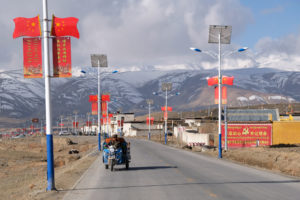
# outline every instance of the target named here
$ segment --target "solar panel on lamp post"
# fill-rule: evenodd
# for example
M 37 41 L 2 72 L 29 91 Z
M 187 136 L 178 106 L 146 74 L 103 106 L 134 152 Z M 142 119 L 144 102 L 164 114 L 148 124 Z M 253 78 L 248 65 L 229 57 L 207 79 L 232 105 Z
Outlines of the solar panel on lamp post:
M 97 97 L 98 107 L 98 150 L 101 151 L 101 129 L 100 112 L 100 106 L 101 108 L 100 102 L 101 98 L 100 100 L 100 67 L 108 67 L 107 62 L 107 56 L 102 54 L 92 54 L 91 57 L 91 61 L 92 67 L 97 67 L 98 69 L 98 93 Z
M 148 129 L 149 128 L 148 136 L 148 140 L 151 140 L 151 119 L 150 121 L 151 116 L 150 111 L 151 113 L 151 105 L 153 104 L 153 100 L 152 99 L 148 99 L 145 101 L 147 101 L 149 112 L 148 121 L 149 125 Z
M 168 109 L 167 104 L 167 94 L 168 96 L 167 92 L 172 90 L 172 83 L 162 83 L 162 91 L 165 91 L 166 92 L 165 103 L 165 118 L 164 116 L 165 120 L 165 144 L 167 144 L 167 120 L 168 114 L 167 110 L 168 112 L 167 107 Z

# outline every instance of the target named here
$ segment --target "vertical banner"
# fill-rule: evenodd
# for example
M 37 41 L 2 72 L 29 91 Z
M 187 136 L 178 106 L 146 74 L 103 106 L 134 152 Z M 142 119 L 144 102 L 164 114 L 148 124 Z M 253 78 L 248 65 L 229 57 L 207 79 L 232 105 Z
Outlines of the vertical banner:
M 227 104 L 227 88 L 226 86 L 222 86 L 222 104 Z M 215 104 L 218 104 L 219 100 L 218 86 L 216 86 L 215 89 Z
M 92 104 L 92 115 L 97 115 L 98 113 L 98 103 L 96 102 L 92 102 L 91 106 Z
M 101 103 L 101 107 L 102 117 L 104 115 L 106 118 L 107 114 L 107 102 L 106 101 L 102 101 Z
M 72 77 L 71 60 L 71 42 L 70 37 L 55 37 L 57 38 L 53 38 L 53 65 L 54 69 L 53 70 L 53 76 L 56 77 Z
M 41 39 L 39 38 L 23 38 L 23 54 L 24 74 L 24 78 L 41 78 L 43 77 L 42 66 L 42 50 Z

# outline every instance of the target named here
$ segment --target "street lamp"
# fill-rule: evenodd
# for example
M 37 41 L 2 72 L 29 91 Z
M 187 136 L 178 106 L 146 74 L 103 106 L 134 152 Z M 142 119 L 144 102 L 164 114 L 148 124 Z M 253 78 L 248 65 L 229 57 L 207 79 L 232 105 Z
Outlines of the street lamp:
M 145 101 L 147 101 L 149 112 L 149 117 L 148 118 L 149 122 L 148 120 L 149 124 L 149 129 L 148 136 L 148 140 L 151 140 L 151 131 L 150 133 L 151 128 L 151 124 L 150 120 L 151 116 L 150 111 L 151 113 L 150 109 L 151 111 L 151 105 L 153 104 L 153 100 L 152 99 L 148 99 Z
M 107 56 L 102 54 L 92 54 L 91 57 L 91 61 L 92 67 L 97 67 L 98 69 L 98 99 L 97 97 L 98 105 L 98 150 L 101 151 L 101 129 L 100 112 L 101 111 L 100 109 L 101 105 L 100 104 L 100 85 L 100 67 L 108 67 L 107 62 Z
M 165 144 L 167 144 L 167 118 L 168 114 L 167 110 L 168 112 L 167 101 L 167 94 L 168 96 L 167 92 L 172 90 L 172 83 L 162 83 L 162 91 L 165 91 L 166 92 L 165 101 L 166 99 L 165 104 L 165 118 L 164 116 L 165 120 Z
M 219 63 L 218 72 L 218 88 L 219 100 L 218 105 L 219 103 L 218 110 L 218 124 L 219 144 L 219 158 L 222 158 L 222 153 L 221 122 L 221 108 L 222 102 L 221 104 L 222 93 L 221 95 L 222 88 L 222 84 L 221 63 L 221 56 L 227 56 L 232 54 L 236 52 L 241 52 L 245 51 L 249 48 L 248 47 L 244 47 L 239 49 L 236 51 L 228 52 L 230 53 L 221 55 L 221 44 L 230 44 L 231 38 L 232 27 L 230 26 L 210 25 L 209 30 L 209 38 L 208 43 L 216 43 L 219 45 L 218 58 Z M 198 49 L 192 47 L 191 50 L 198 52 L 204 53 L 214 58 L 217 58 L 216 54 Z

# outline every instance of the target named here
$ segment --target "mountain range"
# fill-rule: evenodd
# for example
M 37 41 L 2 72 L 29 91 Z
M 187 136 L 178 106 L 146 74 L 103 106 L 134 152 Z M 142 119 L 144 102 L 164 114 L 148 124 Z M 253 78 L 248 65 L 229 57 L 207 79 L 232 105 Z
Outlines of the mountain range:
M 218 71 L 213 69 L 212 70 L 198 69 L 194 66 L 183 67 L 161 66 L 159 70 L 150 66 L 145 67 L 136 67 L 125 69 L 118 68 L 118 73 L 113 74 L 106 70 L 101 73 L 101 92 L 111 94 L 111 101 L 108 108 L 113 112 L 119 110 L 122 112 L 133 112 L 139 114 L 144 114 L 148 112 L 148 108 L 145 99 L 153 99 L 154 103 L 152 107 L 152 111 L 160 111 L 161 106 L 164 106 L 166 93 L 161 90 L 162 83 L 167 82 L 172 83 L 172 89 L 168 94 L 168 105 L 173 107 L 173 111 L 183 111 L 196 110 L 210 106 L 214 106 L 214 87 L 207 86 L 207 77 L 217 76 Z M 248 68 L 244 69 L 226 70 L 221 71 L 223 75 L 234 76 L 234 85 L 227 88 L 228 98 L 228 106 L 245 106 L 249 105 L 279 103 L 296 102 L 300 102 L 300 72 L 285 71 L 276 69 L 266 68 Z M 0 73 L 0 117 L 17 118 L 27 118 L 29 119 L 33 117 L 44 118 L 45 114 L 44 95 L 44 79 L 24 79 L 22 70 L 2 70 Z M 97 70 L 90 67 L 77 67 L 73 69 L 73 78 L 51 78 L 51 98 L 53 118 L 57 118 L 61 115 L 67 116 L 72 115 L 74 111 L 78 111 L 78 115 L 84 115 L 88 112 L 91 112 L 91 106 L 89 102 L 89 95 L 93 94 L 97 94 Z M 83 69 L 85 73 L 81 73 Z

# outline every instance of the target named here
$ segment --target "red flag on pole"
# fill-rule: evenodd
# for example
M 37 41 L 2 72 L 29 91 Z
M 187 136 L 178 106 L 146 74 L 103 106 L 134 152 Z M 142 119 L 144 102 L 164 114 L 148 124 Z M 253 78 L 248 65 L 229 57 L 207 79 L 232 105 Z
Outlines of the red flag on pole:
M 75 37 L 79 39 L 79 33 L 77 27 L 78 19 L 74 17 L 60 18 L 56 17 L 53 15 L 52 21 L 51 36 L 58 36 L 56 37 L 63 36 L 71 36 Z
M 97 95 L 89 95 L 89 102 L 97 102 L 98 100 Z
M 167 110 L 171 112 L 172 112 L 172 107 L 167 107 Z M 166 111 L 166 107 L 164 106 L 165 107 L 161 107 L 161 109 L 162 111 Z
M 207 79 L 208 85 L 208 86 L 212 86 L 218 84 L 218 77 L 216 76 L 212 77 Z
M 14 39 L 18 37 L 25 36 L 29 36 L 34 37 L 41 36 L 41 29 L 40 25 L 39 14 L 38 16 L 31 18 L 18 17 L 14 19 L 13 19 L 15 24 L 15 28 L 13 33 L 13 37 Z
M 41 78 L 43 77 L 42 66 L 42 48 L 41 39 L 39 38 L 23 38 L 23 54 L 24 74 L 24 78 Z
M 222 84 L 230 85 L 234 85 L 233 84 L 234 77 L 233 76 L 231 77 L 223 76 L 222 79 Z
M 71 42 L 70 37 L 56 37 L 58 38 L 53 38 L 53 76 L 56 77 L 72 77 L 71 60 Z
M 227 88 L 226 86 L 222 86 L 222 104 L 227 104 Z M 219 102 L 219 95 L 218 88 L 216 85 L 215 90 L 215 104 L 218 104 Z
M 110 101 L 110 95 L 108 94 L 104 95 L 102 95 L 101 98 L 102 101 Z

